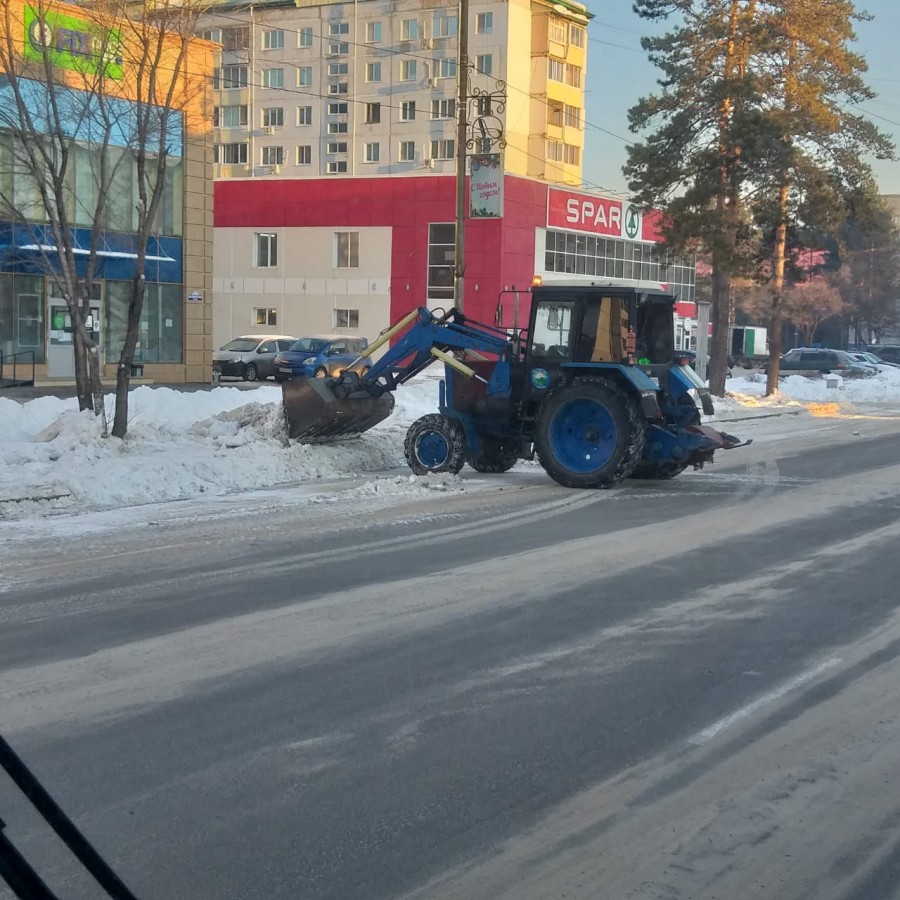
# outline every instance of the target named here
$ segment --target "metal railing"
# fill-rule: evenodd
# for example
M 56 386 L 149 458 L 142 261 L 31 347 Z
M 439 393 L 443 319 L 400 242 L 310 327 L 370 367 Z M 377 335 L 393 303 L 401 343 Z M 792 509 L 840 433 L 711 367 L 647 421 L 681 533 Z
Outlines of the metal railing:
M 0 349 L 0 386 L 4 385 L 8 380 L 12 385 L 21 384 L 34 384 L 35 376 L 35 350 L 20 351 L 12 354 L 6 354 Z M 30 378 L 19 378 L 18 371 L 20 365 L 24 368 L 28 367 L 29 363 L 19 363 L 19 357 L 25 358 L 30 356 Z M 11 377 L 6 375 L 5 367 L 8 359 L 12 361 L 12 373 Z

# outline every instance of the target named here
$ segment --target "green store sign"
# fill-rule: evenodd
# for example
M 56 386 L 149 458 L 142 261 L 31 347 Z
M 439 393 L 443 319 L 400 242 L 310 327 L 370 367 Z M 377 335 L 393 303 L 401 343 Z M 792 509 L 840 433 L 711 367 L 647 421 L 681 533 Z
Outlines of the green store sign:
M 24 55 L 27 60 L 42 61 L 47 58 L 52 66 L 88 74 L 101 75 L 118 80 L 123 77 L 120 33 L 116 28 L 103 32 L 95 23 L 68 15 L 48 10 L 43 12 L 26 5 L 24 20 L 25 34 Z

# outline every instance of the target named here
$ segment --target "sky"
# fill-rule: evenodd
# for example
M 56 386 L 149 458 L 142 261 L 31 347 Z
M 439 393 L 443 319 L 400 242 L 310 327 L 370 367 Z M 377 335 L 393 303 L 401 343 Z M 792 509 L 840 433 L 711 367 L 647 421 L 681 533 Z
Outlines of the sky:
M 654 91 L 657 70 L 648 63 L 640 45 L 640 37 L 649 26 L 632 11 L 632 0 L 587 0 L 588 7 L 595 16 L 589 27 L 588 73 L 586 80 L 586 145 L 583 173 L 586 185 L 616 194 L 627 195 L 627 186 L 621 171 L 626 159 L 626 143 L 635 137 L 628 132 L 627 111 L 639 98 Z M 900 33 L 900 0 L 863 0 L 855 6 L 874 15 L 873 21 L 857 23 L 855 49 L 866 57 L 869 69 L 865 80 L 879 97 L 862 105 L 862 111 L 900 146 L 900 68 L 897 64 L 898 46 L 897 38 Z M 883 194 L 900 194 L 900 161 L 873 161 L 872 166 Z
M 131 392 L 129 433 L 126 441 L 100 437 L 97 421 L 90 411 L 78 413 L 76 401 L 47 396 L 23 404 L 0 396 L 0 556 L 18 540 L 39 534 L 48 536 L 104 530 L 123 523 L 156 526 L 174 516 L 198 522 L 228 515 L 257 514 L 278 506 L 296 509 L 300 522 L 305 510 L 327 510 L 330 503 L 352 503 L 362 516 L 415 499 L 428 498 L 495 488 L 499 477 L 514 487 L 516 480 L 543 476 L 536 462 L 520 462 L 508 476 L 482 476 L 465 467 L 460 475 L 415 476 L 407 468 L 402 447 L 406 430 L 414 419 L 437 410 L 441 368 L 436 366 L 397 390 L 395 414 L 360 438 L 327 445 L 301 445 L 285 441 L 280 388 L 270 383 L 249 391 L 223 385 L 208 391 L 183 392 L 163 387 L 140 386 Z M 716 415 L 703 421 L 732 423 L 721 427 L 744 438 L 775 435 L 797 422 L 793 416 L 771 416 L 772 412 L 814 404 L 835 404 L 835 411 L 846 415 L 849 403 L 879 413 L 900 408 L 900 368 L 886 368 L 877 377 L 842 381 L 835 389 L 822 380 L 793 376 L 783 379 L 780 398 L 764 398 L 765 376 L 742 377 L 741 371 L 728 381 L 729 397 L 716 400 Z M 0 575 L 0 592 L 9 586 Z

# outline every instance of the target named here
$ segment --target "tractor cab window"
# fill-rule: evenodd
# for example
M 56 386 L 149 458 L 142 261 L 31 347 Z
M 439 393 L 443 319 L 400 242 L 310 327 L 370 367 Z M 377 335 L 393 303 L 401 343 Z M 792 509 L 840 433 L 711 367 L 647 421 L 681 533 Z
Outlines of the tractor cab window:
M 674 343 L 674 328 L 673 309 L 671 303 L 655 301 L 651 298 L 645 298 L 638 303 L 636 334 L 636 354 L 640 365 L 663 365 L 672 363 Z
M 569 359 L 572 336 L 573 313 L 575 306 L 574 302 L 554 302 L 540 302 L 535 313 L 534 328 L 531 338 L 532 356 Z

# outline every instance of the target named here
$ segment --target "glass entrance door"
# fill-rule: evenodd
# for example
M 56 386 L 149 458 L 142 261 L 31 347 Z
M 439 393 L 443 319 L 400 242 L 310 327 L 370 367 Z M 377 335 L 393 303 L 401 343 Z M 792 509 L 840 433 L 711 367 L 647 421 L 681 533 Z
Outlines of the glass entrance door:
M 74 351 L 74 328 L 68 308 L 64 301 L 58 298 L 51 298 L 49 304 L 48 377 L 57 378 L 69 377 L 73 379 L 75 374 Z M 101 354 L 102 362 L 102 345 L 100 341 L 100 306 L 92 304 L 86 323 L 87 329 L 96 343 Z

